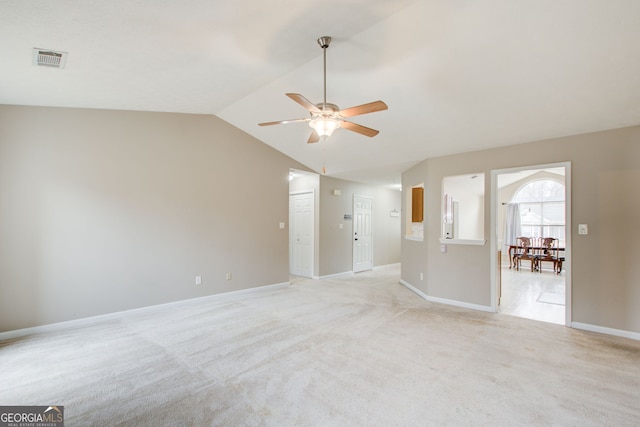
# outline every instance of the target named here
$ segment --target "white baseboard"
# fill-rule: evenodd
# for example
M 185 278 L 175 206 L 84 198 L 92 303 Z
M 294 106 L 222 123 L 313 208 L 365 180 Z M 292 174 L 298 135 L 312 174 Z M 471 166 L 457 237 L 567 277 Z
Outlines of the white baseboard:
M 572 322 L 571 327 L 582 330 L 586 331 L 599 333 L 627 338 L 640 341 L 640 333 L 599 326 L 577 322 Z
M 353 276 L 355 273 L 352 271 L 346 271 L 348 272 L 337 273 L 328 275 L 320 276 L 317 278 L 321 280 L 324 279 L 338 278 L 340 277 Z
M 327 275 L 321 276 L 314 276 L 313 279 L 318 280 L 335 278 L 351 276 L 355 275 L 356 273 L 352 271 L 348 271 L 344 272 Z M 401 263 L 390 264 L 377 266 L 372 267 L 371 271 L 390 269 L 399 268 L 401 265 Z
M 572 322 L 570 326 L 576 329 L 592 332 L 627 338 L 640 341 L 640 333 L 604 327 L 576 322 Z M 458 301 L 432 297 L 427 295 L 404 280 L 400 280 L 400 284 L 406 287 L 427 301 L 446 304 L 488 312 L 495 312 L 491 307 L 466 303 Z
M 210 295 L 149 306 L 83 318 L 26 328 L 4 332 L 0 332 L 0 341 L 18 338 L 29 335 L 53 332 L 64 329 L 88 326 L 107 320 L 121 319 L 127 315 L 135 313 L 151 312 L 161 310 L 165 310 L 168 308 L 188 305 L 227 296 L 242 294 L 261 292 L 268 290 L 283 288 L 290 286 L 289 282 L 262 286 Z
M 214 298 L 222 296 L 228 296 L 242 294 L 252 293 L 289 287 L 291 282 L 283 282 L 281 283 L 261 286 L 239 290 L 216 294 L 208 296 L 201 298 Z
M 428 300 L 429 297 L 424 293 L 407 282 L 401 279 L 399 283 L 406 287 L 410 290 L 415 293 L 422 298 L 426 300 Z
M 392 264 L 382 265 L 378 266 L 374 266 L 373 269 L 374 271 L 379 270 L 392 269 L 396 269 L 401 267 L 401 263 L 394 263 Z
M 445 304 L 465 308 L 481 311 L 489 312 L 494 313 L 495 311 L 492 307 L 475 304 L 468 303 L 460 301 L 434 297 L 428 295 L 413 286 L 404 280 L 400 280 L 400 284 L 406 287 L 424 299 L 431 302 Z

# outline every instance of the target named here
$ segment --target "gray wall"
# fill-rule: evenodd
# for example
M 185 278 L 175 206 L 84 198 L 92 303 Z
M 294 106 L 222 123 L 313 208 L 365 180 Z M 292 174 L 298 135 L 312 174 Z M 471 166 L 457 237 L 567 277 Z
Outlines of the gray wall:
M 477 172 L 486 172 L 485 237 L 490 240 L 490 170 L 571 161 L 572 226 L 572 303 L 573 322 L 640 333 L 640 269 L 635 265 L 640 257 L 640 225 L 640 198 L 636 190 L 640 187 L 640 126 L 626 128 L 574 136 L 425 160 L 403 174 L 403 189 L 421 182 L 425 182 L 425 237 L 423 242 L 402 240 L 402 279 L 429 296 L 485 306 L 491 306 L 490 256 L 490 243 L 483 246 L 448 246 L 448 253 L 440 253 L 440 192 L 442 177 Z M 589 236 L 577 235 L 577 226 L 580 222 L 589 224 Z M 419 279 L 420 272 L 424 272 L 424 281 Z
M 16 329 L 288 281 L 288 230 L 279 230 L 279 221 L 288 222 L 288 171 L 303 166 L 214 116 L 179 114 L 75 109 L 0 106 L 0 332 Z M 203 284 L 195 287 L 195 276 L 202 275 Z M 232 272 L 232 280 L 227 281 L 225 272 Z
M 374 200 L 373 211 L 374 240 L 373 244 L 374 258 L 373 262 L 374 266 L 382 266 L 400 262 L 401 223 L 400 217 L 391 217 L 390 212 L 394 209 L 401 211 L 401 192 L 380 187 L 375 187 L 324 176 L 320 177 L 320 276 L 325 276 L 353 271 L 353 252 L 352 229 L 353 221 L 344 219 L 344 214 L 353 214 L 353 194 L 373 196 Z M 336 196 L 331 193 L 335 189 L 340 190 L 342 195 Z M 343 229 L 339 229 L 339 224 L 343 224 Z

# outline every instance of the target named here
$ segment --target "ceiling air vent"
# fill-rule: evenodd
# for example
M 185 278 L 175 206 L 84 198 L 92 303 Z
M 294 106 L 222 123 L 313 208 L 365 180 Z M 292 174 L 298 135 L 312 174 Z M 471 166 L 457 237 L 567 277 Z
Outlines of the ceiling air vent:
M 33 64 L 39 66 L 44 66 L 54 68 L 64 68 L 66 61 L 68 53 L 44 49 L 34 48 L 33 51 Z

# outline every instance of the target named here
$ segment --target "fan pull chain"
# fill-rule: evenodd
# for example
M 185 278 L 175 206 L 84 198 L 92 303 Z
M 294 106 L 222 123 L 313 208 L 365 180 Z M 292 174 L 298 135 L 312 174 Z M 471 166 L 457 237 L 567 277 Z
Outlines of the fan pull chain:
M 321 151 L 322 149 L 322 155 L 323 161 L 322 172 L 325 176 L 326 174 L 326 144 L 322 144 Z

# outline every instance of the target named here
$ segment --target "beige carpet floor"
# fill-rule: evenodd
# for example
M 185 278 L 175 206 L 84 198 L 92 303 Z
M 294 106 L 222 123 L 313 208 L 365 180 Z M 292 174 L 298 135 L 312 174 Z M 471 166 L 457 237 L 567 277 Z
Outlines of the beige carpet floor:
M 636 426 L 640 424 L 640 342 L 570 329 L 564 326 L 428 303 L 399 284 L 398 270 L 381 270 L 333 280 L 296 280 L 287 288 L 195 301 L 163 309 L 131 313 L 83 327 L 30 336 L 0 343 L 0 405 L 65 405 L 66 426 L 410 426 L 475 425 L 498 426 L 537 425 L 582 426 Z

